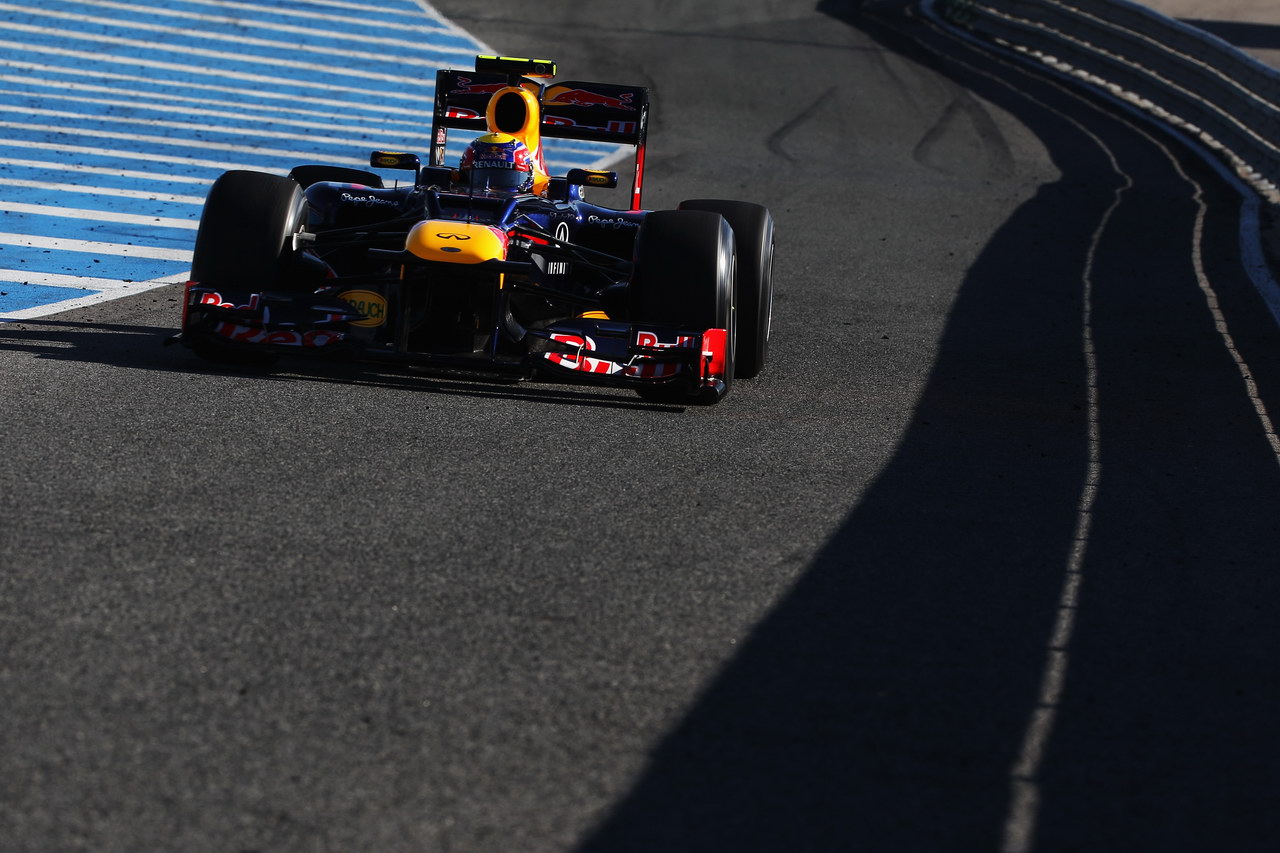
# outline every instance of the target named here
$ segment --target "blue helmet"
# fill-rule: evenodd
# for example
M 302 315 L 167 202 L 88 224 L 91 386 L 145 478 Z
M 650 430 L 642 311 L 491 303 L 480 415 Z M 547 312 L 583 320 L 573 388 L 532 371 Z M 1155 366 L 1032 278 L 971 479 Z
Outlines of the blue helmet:
M 463 178 L 472 188 L 506 192 L 528 192 L 534 184 L 534 173 L 531 154 L 526 146 L 514 136 L 494 131 L 475 139 L 464 152 L 460 166 Z

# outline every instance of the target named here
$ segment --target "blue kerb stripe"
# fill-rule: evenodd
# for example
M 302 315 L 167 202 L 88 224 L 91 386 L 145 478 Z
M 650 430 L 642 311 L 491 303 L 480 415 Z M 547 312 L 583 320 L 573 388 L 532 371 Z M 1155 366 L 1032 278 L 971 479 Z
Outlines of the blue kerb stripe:
M 101 291 L 6 281 L 0 280 L 0 314 L 28 309 L 72 299 L 100 294 Z
M 55 67 L 47 62 L 32 62 L 19 65 L 0 65 L 0 73 L 11 69 L 21 81 L 5 81 L 8 87 L 32 87 L 36 92 L 46 88 L 68 92 L 93 86 L 109 89 L 112 99 L 142 97 L 149 101 L 170 101 L 177 112 L 192 102 L 208 104 L 223 109 L 240 107 L 265 113 L 268 119 L 275 115 L 291 117 L 302 110 L 314 115 L 333 117 L 340 112 L 342 120 L 385 120 L 391 127 L 419 120 L 430 122 L 433 91 L 425 82 L 414 98 L 393 97 L 391 107 L 378 101 L 381 95 L 356 100 L 353 94 L 322 90 L 252 90 L 241 80 L 223 80 L 208 76 L 186 82 L 178 89 L 170 82 L 160 78 L 166 72 L 157 69 L 108 65 L 106 69 L 78 70 L 66 65 Z
M 269 112 L 243 101 L 224 104 L 210 98 L 177 101 L 170 92 L 156 94 L 149 98 L 132 87 L 127 91 L 110 91 L 104 86 L 78 92 L 52 82 L 41 83 L 23 80 L 0 81 L 0 109 L 35 118 L 32 109 L 76 114 L 76 120 L 159 120 L 172 122 L 207 123 L 217 122 L 223 128 L 258 129 L 266 117 L 285 131 L 325 133 L 332 135 L 349 132 L 348 128 L 391 136 L 421 130 L 429 116 L 409 116 L 396 120 L 374 115 L 350 114 L 335 120 L 330 109 L 298 110 L 292 114 L 282 111 L 279 103 Z
M 77 240 L 125 246 L 144 247 L 180 251 L 190 251 L 194 244 L 195 230 L 170 228 L 158 225 L 112 222 L 70 216 L 44 215 L 7 212 L 0 215 L 0 233 L 64 240 Z M 0 244 L 4 248 L 11 251 L 26 248 L 20 245 Z
M 91 253 L 33 249 L 26 247 L 0 246 L 0 269 L 15 270 L 35 275 L 44 274 L 64 275 L 138 282 L 164 278 L 176 279 L 189 269 L 189 264 L 144 258 L 133 258 Z
M 378 2 L 378 15 L 372 16 L 341 8 L 312 3 L 265 3 L 253 12 L 253 21 L 294 26 L 312 26 L 318 29 L 348 29 L 353 34 L 387 35 L 402 32 L 414 33 L 431 41 L 452 37 L 465 41 L 468 37 L 440 20 L 426 16 L 420 4 L 403 2 Z M 223 4 L 193 0 L 168 0 L 163 3 L 149 3 L 145 0 L 126 0 L 133 5 L 146 8 L 139 12 L 118 11 L 111 14 L 125 20 L 143 20 L 161 22 L 181 19 L 163 12 L 221 17 L 231 17 L 245 13 L 241 8 L 228 9 Z M 51 10 L 75 12 L 83 6 L 74 0 L 43 0 L 42 6 Z
M 240 0 L 234 7 L 198 0 L 119 0 L 120 7 L 97 6 L 75 0 L 42 0 L 35 12 L 10 12 L 0 24 L 0 91 L 0 233 L 43 239 L 128 244 L 190 252 L 196 231 L 157 223 L 102 221 L 116 215 L 197 221 L 208 185 L 226 168 L 254 168 L 279 174 L 302 163 L 362 165 L 373 147 L 428 152 L 435 69 L 468 66 L 480 43 L 410 0 L 385 0 L 365 12 L 312 0 Z M 0 240 L 0 269 L 91 278 L 145 281 L 182 276 L 186 263 L 89 252 L 32 248 Z M 97 292 L 49 285 L 0 283 L 0 314 Z M 617 149 L 612 145 L 549 139 L 545 156 L 552 171 L 590 165 Z M 468 135 L 454 132 L 446 155 L 456 164 Z M 129 197 L 100 189 L 191 197 L 187 201 Z M 193 127 L 167 127 L 156 121 L 188 123 Z M 385 179 L 403 179 L 403 173 L 383 172 Z M 33 113 L 38 109 L 64 113 L 53 116 Z M 202 115 L 201 108 L 226 115 Z

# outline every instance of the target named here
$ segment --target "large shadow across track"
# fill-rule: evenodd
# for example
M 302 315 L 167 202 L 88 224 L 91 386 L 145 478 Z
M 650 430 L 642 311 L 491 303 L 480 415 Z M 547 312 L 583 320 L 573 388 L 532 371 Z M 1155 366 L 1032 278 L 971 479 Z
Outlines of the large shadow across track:
M 1188 261 L 1194 209 L 1189 188 L 1153 143 L 1056 88 L 1022 77 L 1010 86 L 923 53 L 876 20 L 847 14 L 849 21 L 1016 115 L 1047 145 L 1062 179 L 1043 187 L 994 234 L 966 275 L 918 407 L 892 461 L 798 582 L 660 749 L 640 784 L 583 850 L 995 850 L 1001 846 L 1011 807 L 1011 779 L 1041 688 L 1089 469 L 1089 367 L 1084 357 L 1084 284 L 1096 231 L 1106 222 L 1092 267 L 1091 337 L 1096 341 L 1100 486 L 1092 508 L 1065 692 L 1037 786 L 1041 811 L 1037 850 L 1264 849 L 1280 826 L 1265 801 L 1276 792 L 1280 747 L 1267 733 L 1280 707 L 1272 672 L 1280 665 L 1280 590 L 1276 570 L 1280 470 Z M 1193 175 L 1212 186 L 1208 263 L 1247 340 L 1280 342 L 1264 307 L 1238 269 L 1233 198 L 1192 161 Z M 1276 358 L 1256 348 L 1253 354 L 1274 391 Z M 1119 191 L 1122 201 L 1111 220 L 1104 220 Z

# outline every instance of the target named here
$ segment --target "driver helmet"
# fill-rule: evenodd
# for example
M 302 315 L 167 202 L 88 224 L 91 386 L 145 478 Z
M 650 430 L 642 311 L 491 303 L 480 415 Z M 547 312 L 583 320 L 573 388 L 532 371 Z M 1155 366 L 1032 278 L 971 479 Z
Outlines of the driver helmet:
M 464 181 L 474 189 L 508 192 L 528 192 L 535 181 L 531 155 L 528 148 L 514 136 L 498 132 L 492 132 L 475 139 L 465 150 L 461 160 L 460 169 Z

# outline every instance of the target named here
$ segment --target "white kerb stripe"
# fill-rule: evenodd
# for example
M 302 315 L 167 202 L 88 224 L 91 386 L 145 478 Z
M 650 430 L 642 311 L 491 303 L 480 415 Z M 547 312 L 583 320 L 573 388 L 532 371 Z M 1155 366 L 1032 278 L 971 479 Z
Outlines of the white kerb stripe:
M 157 247 L 46 237 L 34 235 L 7 233 L 0 233 L 0 244 L 5 245 L 76 252 L 183 262 L 190 263 L 193 253 L 189 250 L 166 249 Z
M 202 205 L 205 199 L 203 196 L 179 195 L 141 190 L 136 190 L 71 183 L 55 183 L 27 180 L 5 179 L 4 186 L 47 190 L 62 193 L 79 193 L 88 195 L 118 197 L 160 202 L 196 205 Z M 157 180 L 169 180 L 169 178 L 155 175 L 147 175 Z M 119 174 L 113 170 L 102 170 L 110 174 Z M 83 169 L 77 166 L 74 172 L 79 173 Z M 0 160 L 0 165 L 12 161 Z
M 73 288 L 83 290 L 114 291 L 133 290 L 145 283 L 126 281 L 122 279 L 111 279 L 59 274 L 38 273 L 17 269 L 0 269 L 0 283 L 12 283 Z M 168 276 L 163 283 L 172 283 L 178 280 L 178 276 Z M 8 289 L 4 285 L 0 284 L 0 289 Z
M 190 230 L 197 230 L 199 221 L 195 220 L 122 213 L 96 210 L 0 201 L 0 211 L 20 214 L 50 216 L 79 220 L 111 222 Z
M 211 178 L 172 173 L 146 172 L 109 167 L 99 167 L 77 164 L 74 168 L 77 175 L 84 174 L 107 175 L 125 178 L 156 181 L 166 183 L 184 183 L 208 186 L 212 182 Z M 56 169 L 62 175 L 67 166 L 58 160 L 44 161 L 9 158 L 0 158 L 0 166 L 4 165 L 45 170 Z M 40 147 L 44 150 L 48 150 L 48 146 L 37 146 L 33 143 L 31 147 Z M 59 146 L 57 153 L 69 150 Z M 18 182 L 8 181 L 12 184 Z

